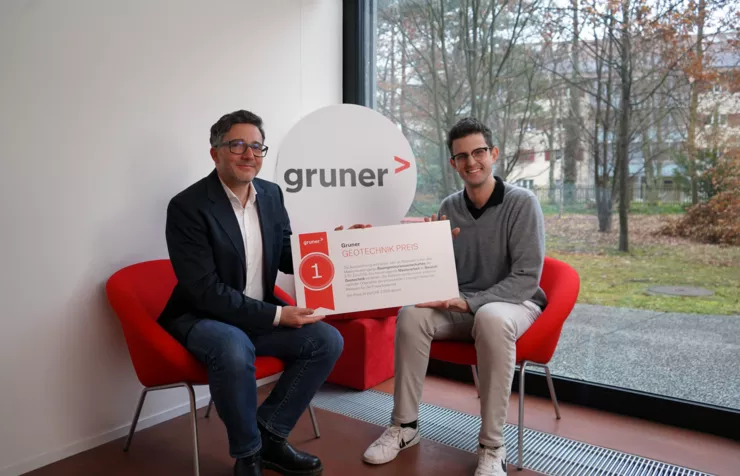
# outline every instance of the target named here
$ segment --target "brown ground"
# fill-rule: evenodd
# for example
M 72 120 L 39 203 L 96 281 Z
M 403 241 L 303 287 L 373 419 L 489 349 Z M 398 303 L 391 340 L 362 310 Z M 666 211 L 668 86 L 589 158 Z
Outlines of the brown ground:
M 667 252 L 679 250 L 693 255 L 705 264 L 719 266 L 740 266 L 740 250 L 735 247 L 696 243 L 684 238 L 669 237 L 656 233 L 669 220 L 677 219 L 678 215 L 629 215 L 629 243 L 631 252 L 659 254 L 661 249 Z M 612 230 L 607 233 L 598 233 L 598 220 L 596 216 L 576 214 L 569 214 L 560 218 L 556 215 L 546 215 L 545 224 L 548 239 L 547 244 L 548 250 L 566 253 L 593 254 L 600 255 L 616 253 L 618 249 L 619 229 L 619 220 L 617 215 L 613 215 Z

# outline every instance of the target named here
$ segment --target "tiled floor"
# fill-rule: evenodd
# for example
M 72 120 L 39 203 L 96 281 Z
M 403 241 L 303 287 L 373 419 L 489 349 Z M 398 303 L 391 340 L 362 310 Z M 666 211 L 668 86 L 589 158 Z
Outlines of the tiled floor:
M 624 417 L 562 404 L 562 420 L 556 420 L 549 400 L 527 397 L 525 405 L 525 423 L 527 427 L 643 456 L 686 466 L 719 475 L 737 475 L 740 467 L 740 443 Z M 308 415 L 304 415 L 289 439 L 298 447 L 321 457 L 327 476 L 380 474 L 405 476 L 422 475 L 437 476 L 472 475 L 476 464 L 476 455 L 425 440 L 415 447 L 402 452 L 394 462 L 378 467 L 364 464 L 361 460 L 362 451 L 383 431 L 380 427 L 319 409 L 315 410 L 322 432 L 321 439 L 314 439 Z M 31 476 L 140 475 L 192 475 L 192 443 L 188 417 L 184 416 L 138 432 L 128 455 L 122 452 L 122 438 L 27 474 Z M 233 462 L 228 454 L 225 430 L 219 418 L 199 419 L 201 476 L 227 476 L 231 474 Z M 479 403 L 474 386 L 428 376 L 423 398 L 426 402 L 479 415 Z M 517 412 L 516 395 L 511 402 L 509 422 L 515 423 Z M 378 386 L 376 390 L 391 392 L 394 384 L 392 379 Z M 538 474 L 526 470 L 519 472 L 510 467 L 510 475 L 529 476 Z M 259 390 L 262 399 L 270 389 L 267 385 Z

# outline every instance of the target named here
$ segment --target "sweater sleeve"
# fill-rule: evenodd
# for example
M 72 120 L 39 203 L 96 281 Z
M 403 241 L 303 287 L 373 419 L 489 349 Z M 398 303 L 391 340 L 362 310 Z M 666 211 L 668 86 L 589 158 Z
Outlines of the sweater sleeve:
M 507 231 L 508 242 L 507 247 L 511 261 L 511 270 L 508 276 L 490 288 L 463 296 L 470 308 L 472 313 L 476 313 L 483 305 L 493 302 L 504 302 L 518 304 L 532 298 L 535 294 L 538 288 L 544 260 L 545 237 L 544 232 L 544 218 L 538 202 L 535 196 L 530 194 L 522 198 L 519 206 L 512 218 L 512 222 Z

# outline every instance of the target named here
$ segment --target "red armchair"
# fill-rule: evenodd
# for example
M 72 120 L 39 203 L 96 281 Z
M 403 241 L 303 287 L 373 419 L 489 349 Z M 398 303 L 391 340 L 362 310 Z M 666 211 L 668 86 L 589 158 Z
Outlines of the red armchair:
M 144 387 L 142 391 L 124 447 L 124 452 L 129 449 L 146 395 L 150 391 L 184 386 L 189 392 L 190 411 L 193 433 L 195 475 L 199 476 L 198 440 L 194 385 L 207 385 L 207 369 L 156 322 L 176 283 L 174 271 L 168 259 L 138 263 L 119 270 L 108 279 L 106 286 L 107 297 L 120 322 L 137 377 Z M 257 380 L 283 372 L 284 365 L 279 359 L 271 357 L 258 357 L 255 363 Z M 319 434 L 312 407 L 308 407 L 317 438 Z M 276 296 L 287 296 L 282 290 L 276 288 Z
M 523 438 L 525 366 L 530 365 L 544 367 L 551 398 L 555 408 L 556 418 L 560 420 L 560 413 L 548 364 L 554 353 L 560 336 L 563 324 L 575 305 L 580 287 L 580 278 L 576 271 L 568 264 L 546 256 L 540 284 L 548 299 L 547 307 L 535 322 L 519 339 L 516 346 L 516 361 L 519 367 L 520 376 L 519 381 L 518 450 L 517 468 L 521 470 L 523 466 Z M 431 346 L 430 357 L 447 362 L 472 366 L 475 383 L 478 387 L 477 368 L 477 358 L 474 344 L 469 342 L 443 341 L 434 341 Z

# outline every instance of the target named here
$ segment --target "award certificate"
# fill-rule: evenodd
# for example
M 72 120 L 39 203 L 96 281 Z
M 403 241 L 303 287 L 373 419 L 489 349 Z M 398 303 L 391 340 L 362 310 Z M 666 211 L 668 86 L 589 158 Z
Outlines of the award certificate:
M 297 234 L 291 236 L 297 304 L 301 307 L 311 308 L 323 315 L 327 315 L 410 305 L 459 297 L 450 223 L 446 221 L 438 221 L 348 230 Z

